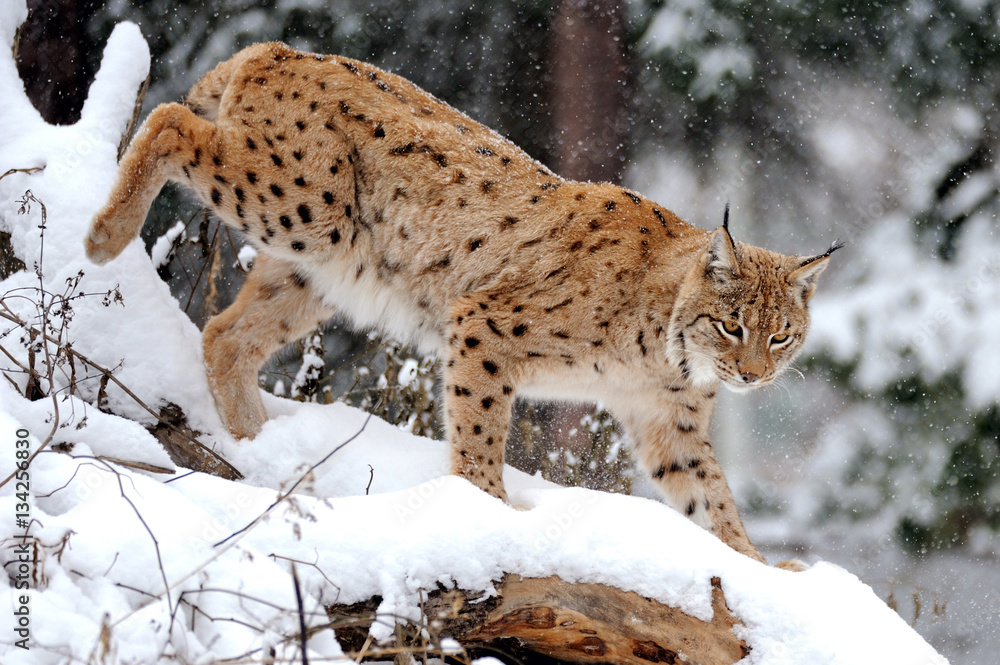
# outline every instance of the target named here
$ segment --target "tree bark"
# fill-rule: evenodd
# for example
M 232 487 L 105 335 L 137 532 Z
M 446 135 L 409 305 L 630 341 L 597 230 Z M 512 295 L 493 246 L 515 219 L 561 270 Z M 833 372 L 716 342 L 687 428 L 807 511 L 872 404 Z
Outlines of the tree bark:
M 437 636 L 454 638 L 470 652 L 502 653 L 527 662 L 539 656 L 571 663 L 617 663 L 635 665 L 654 663 L 697 663 L 701 665 L 731 665 L 750 653 L 746 643 L 737 637 L 732 628 L 742 624 L 728 609 L 719 578 L 712 578 L 713 619 L 706 622 L 632 592 L 601 584 L 569 583 L 557 577 L 531 578 L 509 575 L 498 585 L 499 596 L 480 602 L 471 594 L 459 591 L 437 591 L 430 593 L 423 606 L 424 620 Z M 367 635 L 379 598 L 362 603 L 327 608 L 331 617 L 350 626 L 337 630 L 337 636 L 349 657 L 386 657 L 371 647 Z M 394 650 L 408 645 L 395 645 Z
M 560 175 L 577 180 L 620 183 L 625 161 L 625 148 L 627 104 L 626 91 L 627 66 L 620 0 L 561 0 L 554 23 L 553 75 L 553 105 L 555 129 L 559 138 L 555 168 Z
M 627 62 L 621 0 L 560 0 L 553 24 L 552 75 L 552 101 L 554 129 L 557 137 L 554 170 L 564 177 L 580 181 L 620 183 L 624 172 L 627 130 Z M 594 404 L 560 404 L 551 406 L 550 417 L 554 446 L 578 452 L 590 446 L 590 436 L 580 430 L 581 419 L 597 410 Z
M 28 0 L 28 17 L 20 30 L 17 58 L 18 71 L 24 83 L 27 96 L 45 120 L 52 124 L 72 124 L 78 119 L 89 88 L 86 61 L 87 40 L 85 32 L 86 24 L 96 9 L 97 4 L 92 0 Z

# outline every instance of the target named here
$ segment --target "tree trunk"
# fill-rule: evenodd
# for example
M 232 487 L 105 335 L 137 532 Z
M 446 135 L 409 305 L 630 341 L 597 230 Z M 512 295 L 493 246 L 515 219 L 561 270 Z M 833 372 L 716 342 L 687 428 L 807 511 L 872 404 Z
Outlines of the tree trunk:
M 626 79 L 627 69 L 620 0 L 561 0 L 554 23 L 553 74 L 553 103 L 555 130 L 558 137 L 555 170 L 565 177 L 585 181 L 620 182 L 624 168 L 626 127 Z
M 627 130 L 627 62 L 620 0 L 561 0 L 553 24 L 554 42 L 552 56 L 552 103 L 556 145 L 554 169 L 561 176 L 580 181 L 620 183 L 624 172 Z M 578 452 L 590 446 L 590 436 L 579 429 L 581 420 L 596 409 L 593 405 L 560 405 L 551 406 L 550 416 L 553 445 Z
M 499 596 L 482 601 L 462 591 L 434 591 L 423 604 L 422 627 L 435 638 L 452 637 L 474 654 L 500 653 L 528 663 L 542 656 L 564 662 L 640 664 L 657 663 L 697 663 L 701 665 L 731 665 L 750 653 L 746 644 L 734 634 L 733 628 L 742 623 L 729 612 L 719 578 L 713 578 L 713 619 L 706 622 L 631 592 L 600 584 L 570 584 L 557 577 L 527 579 L 509 574 L 498 587 Z M 334 621 L 347 627 L 337 629 L 337 636 L 349 658 L 382 658 L 403 648 L 422 650 L 416 643 L 398 644 L 384 651 L 372 646 L 367 636 L 379 598 L 362 603 L 327 608 Z
M 18 71 L 24 83 L 27 96 L 45 120 L 52 124 L 72 124 L 78 119 L 89 88 L 86 58 L 87 46 L 85 26 L 97 7 L 93 0 L 28 0 L 28 18 L 21 28 L 17 56 Z

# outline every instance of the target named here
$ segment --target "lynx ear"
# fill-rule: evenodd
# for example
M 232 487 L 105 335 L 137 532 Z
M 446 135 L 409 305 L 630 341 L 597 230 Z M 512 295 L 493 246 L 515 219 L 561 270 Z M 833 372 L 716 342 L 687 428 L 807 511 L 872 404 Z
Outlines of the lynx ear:
M 792 272 L 787 278 L 787 282 L 794 288 L 797 295 L 803 305 L 809 301 L 815 291 L 816 284 L 820 275 L 826 268 L 832 253 L 843 247 L 843 243 L 838 241 L 833 244 L 828 251 L 822 254 L 802 260 L 799 267 Z
M 710 248 L 706 254 L 705 271 L 707 276 L 724 278 L 728 279 L 739 275 L 738 259 L 734 242 L 727 228 L 723 226 L 712 232 Z

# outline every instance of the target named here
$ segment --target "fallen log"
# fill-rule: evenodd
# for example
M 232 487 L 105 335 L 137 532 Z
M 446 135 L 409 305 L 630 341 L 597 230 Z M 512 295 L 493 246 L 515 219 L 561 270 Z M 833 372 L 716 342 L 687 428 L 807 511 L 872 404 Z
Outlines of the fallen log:
M 558 661 L 577 663 L 619 663 L 623 664 L 688 663 L 703 665 L 732 665 L 750 653 L 748 646 L 732 630 L 741 623 L 728 609 L 719 578 L 712 578 L 713 619 L 707 622 L 637 594 L 601 584 L 569 583 L 557 577 L 529 578 L 508 574 L 497 587 L 498 595 L 483 601 L 470 592 L 437 590 L 430 592 L 422 607 L 429 631 L 440 637 L 452 637 L 471 653 L 506 654 L 524 662 L 537 654 Z M 345 653 L 352 658 L 367 657 L 384 658 L 387 652 L 372 648 L 367 635 L 380 599 L 376 598 L 360 604 L 331 606 L 327 610 L 336 623 L 346 626 L 335 631 Z M 396 645 L 392 652 L 407 645 Z

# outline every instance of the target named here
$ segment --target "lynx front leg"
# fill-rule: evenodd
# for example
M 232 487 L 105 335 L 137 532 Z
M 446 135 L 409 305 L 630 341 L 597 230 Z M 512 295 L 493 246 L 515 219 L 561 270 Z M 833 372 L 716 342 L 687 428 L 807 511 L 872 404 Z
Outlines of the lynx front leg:
M 497 333 L 490 329 L 488 321 L 460 315 L 450 337 L 446 365 L 443 373 L 445 422 L 448 439 L 451 445 L 451 472 L 465 478 L 493 496 L 507 500 L 502 477 L 507 436 L 512 410 L 516 372 Z
M 209 384 L 221 419 L 235 438 L 251 438 L 258 434 L 267 418 L 259 393 L 258 374 L 263 363 L 279 348 L 300 338 L 331 317 L 334 312 L 312 290 L 307 280 L 292 265 L 261 253 L 233 304 L 207 324 L 203 336 L 204 356 Z
M 173 103 L 158 106 L 146 120 L 122 160 L 117 180 L 108 201 L 93 219 L 85 245 L 87 255 L 94 262 L 103 264 L 117 256 L 138 234 L 153 201 L 167 180 L 181 178 L 186 167 L 194 168 L 201 152 L 209 153 L 205 147 L 213 138 L 216 125 L 197 116 L 189 109 L 179 104 Z
M 672 506 L 715 535 L 735 550 L 762 562 L 766 561 L 747 536 L 730 489 L 708 439 L 708 425 L 714 402 L 714 393 L 704 394 L 692 387 L 679 391 L 671 391 L 650 402 L 645 409 L 627 408 L 622 419 L 634 440 L 637 457 Z

